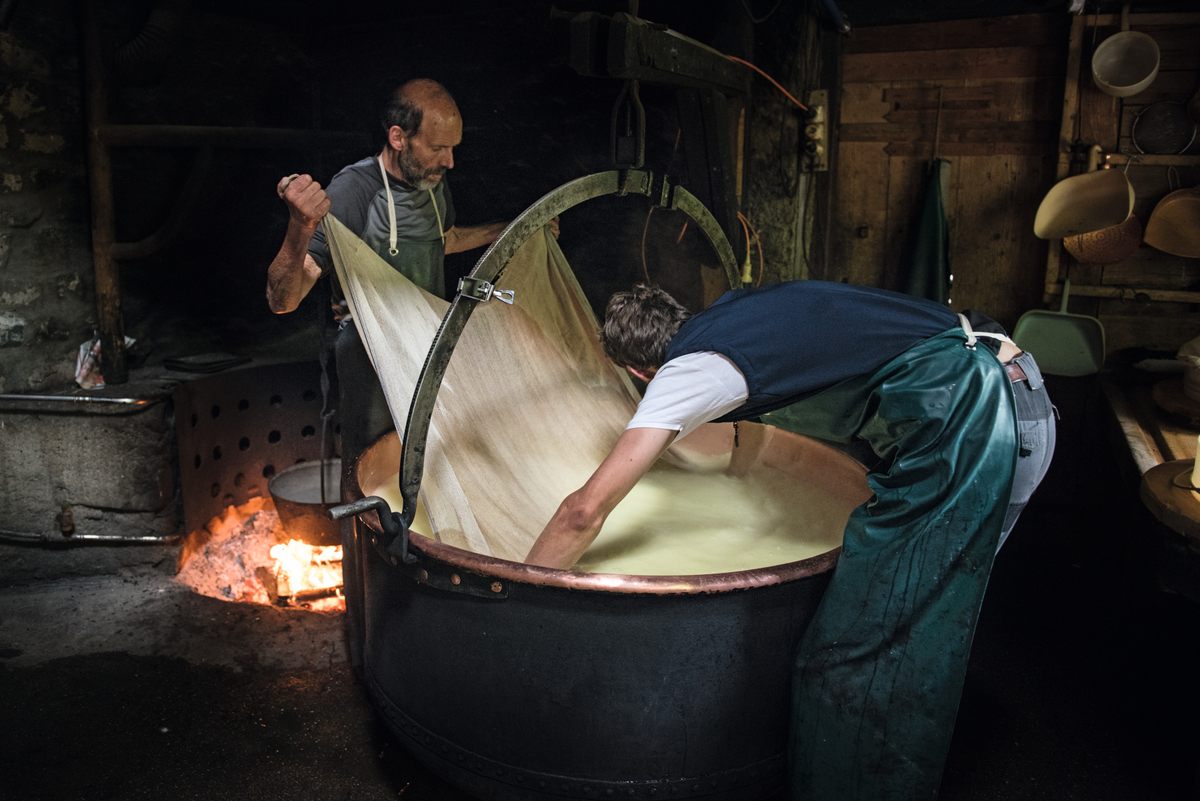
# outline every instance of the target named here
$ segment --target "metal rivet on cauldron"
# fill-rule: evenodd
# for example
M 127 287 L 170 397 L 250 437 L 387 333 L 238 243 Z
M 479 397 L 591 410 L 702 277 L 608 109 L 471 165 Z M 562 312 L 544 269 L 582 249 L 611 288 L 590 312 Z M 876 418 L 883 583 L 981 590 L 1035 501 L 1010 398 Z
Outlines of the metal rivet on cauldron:
M 450 580 L 451 584 L 456 586 L 461 584 L 462 580 L 460 576 L 456 573 L 451 573 Z
M 503 591 L 503 587 L 502 582 L 496 581 L 491 583 L 490 588 L 493 593 L 499 593 Z
M 429 578 L 429 574 L 427 570 L 422 568 L 419 572 L 419 580 L 423 583 L 428 582 Z

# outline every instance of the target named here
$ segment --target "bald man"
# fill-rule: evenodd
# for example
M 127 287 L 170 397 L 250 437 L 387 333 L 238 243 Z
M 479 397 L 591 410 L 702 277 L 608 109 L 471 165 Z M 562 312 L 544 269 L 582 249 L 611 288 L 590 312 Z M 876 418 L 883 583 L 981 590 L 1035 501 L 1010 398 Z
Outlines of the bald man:
M 430 79 L 415 79 L 394 90 L 380 117 L 386 140 L 380 152 L 347 166 L 336 174 L 325 189 L 308 174 L 284 177 L 276 189 L 290 211 L 284 242 L 268 269 L 267 296 L 271 310 L 277 313 L 293 312 L 319 279 L 333 268 L 329 249 L 318 223 L 329 212 L 372 247 L 384 260 L 425 290 L 444 298 L 443 256 L 490 244 L 507 225 L 503 222 L 474 226 L 458 226 L 446 175 L 454 165 L 454 149 L 462 141 L 463 123 L 456 102 L 442 85 Z M 348 465 L 370 443 L 394 427 L 379 383 L 338 291 L 334 311 L 341 323 L 335 347 L 340 392 L 339 405 L 343 459 Z

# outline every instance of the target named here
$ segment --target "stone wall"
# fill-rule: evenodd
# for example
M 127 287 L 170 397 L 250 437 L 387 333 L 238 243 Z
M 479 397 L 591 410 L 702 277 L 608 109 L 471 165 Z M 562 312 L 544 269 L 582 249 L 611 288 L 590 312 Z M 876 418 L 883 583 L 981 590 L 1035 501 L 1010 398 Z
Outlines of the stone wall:
M 47 0 L 41 3 L 18 3 L 6 29 L 0 29 L 0 70 L 11 77 L 0 84 L 0 392 L 28 391 L 68 385 L 73 374 L 78 344 L 91 337 L 94 315 L 80 106 L 78 42 L 72 3 L 67 0 Z

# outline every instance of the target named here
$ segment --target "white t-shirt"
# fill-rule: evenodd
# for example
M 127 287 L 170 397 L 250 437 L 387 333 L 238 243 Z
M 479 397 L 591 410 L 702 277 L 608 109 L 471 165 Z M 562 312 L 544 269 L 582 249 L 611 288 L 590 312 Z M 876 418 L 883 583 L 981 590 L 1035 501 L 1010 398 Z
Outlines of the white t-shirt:
M 720 417 L 744 404 L 748 397 L 748 385 L 742 373 L 726 356 L 710 351 L 703 351 L 684 355 L 669 361 L 662 366 L 648 385 L 645 394 L 627 428 L 653 428 L 679 431 L 678 439 L 685 436 L 700 425 Z

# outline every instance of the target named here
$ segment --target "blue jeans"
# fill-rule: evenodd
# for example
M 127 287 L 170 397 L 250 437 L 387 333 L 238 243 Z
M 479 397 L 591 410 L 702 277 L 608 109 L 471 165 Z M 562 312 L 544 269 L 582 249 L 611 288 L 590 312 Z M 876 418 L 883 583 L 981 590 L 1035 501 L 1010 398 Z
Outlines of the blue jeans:
M 1019 452 L 1009 501 L 997 549 L 1002 547 L 1027 503 L 1048 470 L 1056 444 L 1056 412 L 1048 396 L 1042 375 L 1031 353 L 1023 353 L 1014 359 L 1023 369 L 1028 378 L 1013 383 L 1019 442 Z

